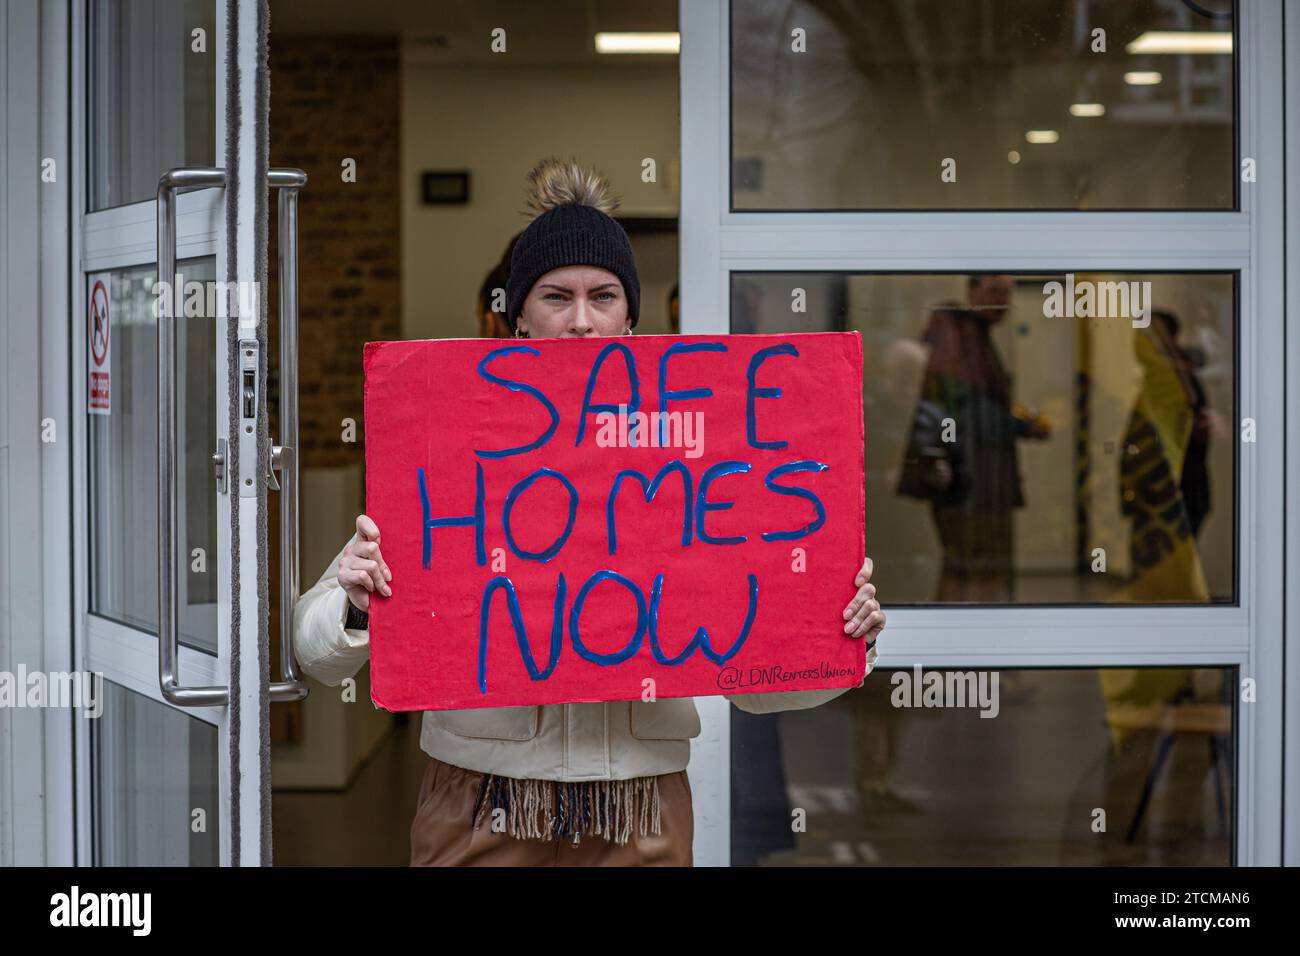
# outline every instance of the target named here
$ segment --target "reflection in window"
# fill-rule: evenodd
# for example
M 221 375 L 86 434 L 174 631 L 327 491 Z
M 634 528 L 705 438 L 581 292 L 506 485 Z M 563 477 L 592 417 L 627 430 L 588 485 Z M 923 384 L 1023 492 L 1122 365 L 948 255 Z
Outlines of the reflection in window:
M 1231 209 L 1235 201 L 1233 2 L 1229 0 L 1001 0 L 991 3 L 914 0 L 892 4 L 866 0 L 731 0 L 732 206 L 736 209 Z
M 891 603 L 1065 603 L 1196 604 L 1235 601 L 1235 286 L 1232 274 L 892 275 L 831 273 L 732 273 L 732 332 L 859 331 L 863 338 L 868 551 L 876 561 L 876 583 Z
M 215 0 L 93 0 L 88 9 L 90 62 L 87 90 L 91 105 L 87 111 L 89 157 L 88 212 L 155 198 L 159 176 L 172 167 L 215 165 L 215 80 L 218 52 L 215 48 Z
M 1234 824 L 1233 669 L 1143 668 L 975 672 L 902 670 L 874 672 L 863 686 L 820 708 L 755 716 L 732 709 L 732 863 L 738 865 L 1084 865 L 1231 866 Z M 913 691 L 934 681 L 929 698 Z
M 87 277 L 87 296 L 102 282 L 109 302 L 109 356 L 111 381 L 109 409 L 88 414 L 91 612 L 150 632 L 157 629 L 157 334 L 154 265 L 95 273 Z M 216 488 L 210 458 L 216 447 L 214 321 L 210 316 L 176 317 L 176 418 L 177 570 L 180 640 L 188 646 L 216 653 L 217 583 Z M 183 262 L 179 268 L 184 283 L 213 281 L 214 260 L 206 258 Z

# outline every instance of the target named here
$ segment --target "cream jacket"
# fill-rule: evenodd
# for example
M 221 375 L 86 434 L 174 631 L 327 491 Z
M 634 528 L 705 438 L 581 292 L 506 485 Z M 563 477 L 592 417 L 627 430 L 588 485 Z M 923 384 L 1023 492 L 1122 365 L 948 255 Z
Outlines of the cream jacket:
M 622 779 L 681 771 L 687 766 L 691 740 L 701 732 L 700 720 L 692 698 L 665 698 L 654 702 L 628 701 L 436 711 L 424 712 L 420 742 L 426 754 L 465 769 L 511 777 L 571 781 Z M 348 600 L 336 577 L 342 551 L 318 581 L 296 604 L 294 616 L 294 649 L 300 665 L 306 674 L 327 685 L 336 686 L 356 673 L 369 658 L 369 632 L 344 628 Z M 727 695 L 727 699 L 744 711 L 759 714 L 815 707 L 842 694 L 845 689 L 775 693 Z M 874 668 L 878 648 L 868 651 L 867 674 Z

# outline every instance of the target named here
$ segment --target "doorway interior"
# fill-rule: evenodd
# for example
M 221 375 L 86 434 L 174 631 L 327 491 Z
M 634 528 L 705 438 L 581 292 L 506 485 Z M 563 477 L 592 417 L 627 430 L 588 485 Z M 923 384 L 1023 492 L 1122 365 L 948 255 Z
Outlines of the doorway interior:
M 361 346 L 372 339 L 471 337 L 494 330 L 480 323 L 482 290 L 504 282 L 496 273 L 510 239 L 527 223 L 523 210 L 525 174 L 547 155 L 576 156 L 604 171 L 622 202 L 616 214 L 632 238 L 645 305 L 637 331 L 656 335 L 670 332 L 669 296 L 678 279 L 678 64 L 676 55 L 612 55 L 595 52 L 596 33 L 630 31 L 677 32 L 675 0 L 633 4 L 559 3 L 540 9 L 522 0 L 490 4 L 397 2 L 375 9 L 348 3 L 271 0 L 271 165 L 307 171 L 299 218 L 301 343 L 299 365 L 302 514 L 301 563 L 305 591 L 345 544 L 364 505 Z M 390 715 L 370 705 L 366 666 L 348 702 L 338 689 L 315 685 L 307 700 L 271 707 L 274 857 L 281 864 L 404 864 L 409 858 L 409 828 L 425 760 L 418 746 L 419 715 Z M 493 29 L 505 26 L 505 52 L 493 52 Z

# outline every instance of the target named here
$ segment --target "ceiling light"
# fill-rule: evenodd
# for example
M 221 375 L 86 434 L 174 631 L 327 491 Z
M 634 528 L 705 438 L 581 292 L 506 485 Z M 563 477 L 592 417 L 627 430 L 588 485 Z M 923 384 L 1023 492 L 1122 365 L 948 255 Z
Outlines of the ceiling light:
M 1231 31 L 1147 31 L 1125 46 L 1126 52 L 1133 54 L 1232 54 L 1233 40 Z
M 599 32 L 594 35 L 596 52 L 603 54 L 677 54 L 680 50 L 680 35 L 676 32 Z
M 1026 142 L 1033 144 L 1049 144 L 1056 143 L 1059 139 L 1059 133 L 1055 130 L 1030 130 L 1025 133 Z
M 1156 85 L 1162 82 L 1162 74 L 1157 71 L 1132 71 L 1124 73 L 1124 80 L 1127 84 L 1137 86 Z
M 1080 117 L 1099 117 L 1105 114 L 1105 108 L 1103 104 L 1097 103 L 1076 103 L 1069 106 L 1069 111 L 1073 116 Z

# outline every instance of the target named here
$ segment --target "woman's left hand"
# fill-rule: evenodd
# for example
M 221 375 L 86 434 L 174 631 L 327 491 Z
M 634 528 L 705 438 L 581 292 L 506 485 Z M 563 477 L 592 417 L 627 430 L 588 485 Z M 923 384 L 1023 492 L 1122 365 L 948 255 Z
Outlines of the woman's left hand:
M 878 637 L 885 624 L 885 615 L 876 599 L 876 588 L 870 581 L 873 569 L 873 561 L 867 557 L 854 582 L 858 589 L 857 594 L 844 610 L 842 616 L 845 621 L 844 632 L 847 637 L 858 638 L 867 638 L 872 641 Z

